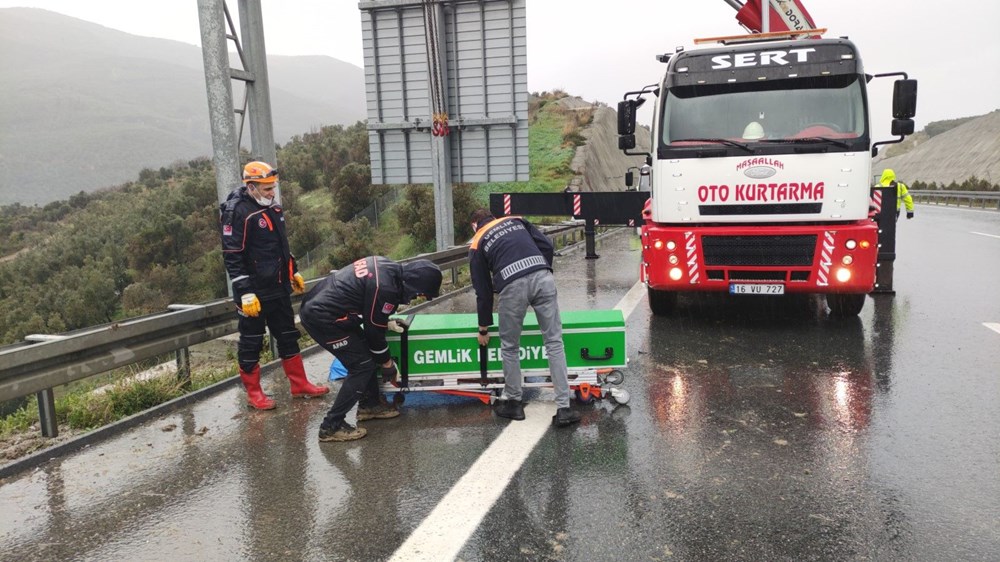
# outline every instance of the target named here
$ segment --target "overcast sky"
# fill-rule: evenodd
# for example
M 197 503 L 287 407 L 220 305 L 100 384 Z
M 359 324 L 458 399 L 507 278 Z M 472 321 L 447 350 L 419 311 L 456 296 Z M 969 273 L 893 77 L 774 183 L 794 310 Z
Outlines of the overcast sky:
M 930 121 L 983 114 L 1000 107 L 1000 0 L 966 0 L 962 2 L 923 0 L 803 0 L 817 26 L 830 28 L 827 37 L 848 36 L 859 46 L 866 73 L 905 71 L 919 81 L 917 129 Z M 653 57 L 682 45 L 690 47 L 692 38 L 742 33 L 732 8 L 722 0 L 527 0 L 528 54 L 528 87 L 531 92 L 559 89 L 591 101 L 617 102 L 624 92 L 658 81 L 664 69 Z M 266 48 L 270 55 L 327 55 L 362 67 L 360 16 L 356 0 L 263 0 L 263 11 Z M 196 0 L 0 0 L 0 7 L 27 6 L 43 8 L 137 35 L 166 38 L 200 46 Z M 892 82 L 885 80 L 872 84 L 872 121 L 876 131 L 887 131 L 890 118 L 889 96 Z M 230 0 L 230 8 L 235 17 L 238 3 Z

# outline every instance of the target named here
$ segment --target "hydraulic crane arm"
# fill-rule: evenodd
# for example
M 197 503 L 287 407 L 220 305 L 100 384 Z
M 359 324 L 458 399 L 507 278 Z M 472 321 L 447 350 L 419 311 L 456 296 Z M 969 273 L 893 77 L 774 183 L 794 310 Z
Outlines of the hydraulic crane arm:
M 769 17 L 765 20 L 762 16 L 762 0 L 746 0 L 745 4 L 737 0 L 723 0 L 737 11 L 736 20 L 746 29 L 752 33 L 792 31 L 798 31 L 816 28 L 815 23 L 803 5 L 801 0 L 768 0 L 769 8 Z

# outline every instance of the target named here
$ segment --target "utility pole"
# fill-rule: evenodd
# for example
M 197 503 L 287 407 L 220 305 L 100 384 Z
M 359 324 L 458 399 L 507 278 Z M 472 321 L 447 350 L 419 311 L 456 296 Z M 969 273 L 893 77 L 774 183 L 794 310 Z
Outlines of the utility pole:
M 242 183 L 241 163 L 239 159 L 243 120 L 249 118 L 252 158 L 277 166 L 272 120 L 262 18 L 260 0 L 238 0 L 241 33 L 245 41 L 245 50 L 236 31 L 224 0 L 198 0 L 199 16 L 211 129 L 218 198 L 220 203 L 224 201 L 231 190 Z M 234 78 L 245 83 L 246 98 L 240 108 L 234 107 L 231 82 Z M 227 39 L 232 39 L 243 69 L 230 68 Z M 234 114 L 242 116 L 238 134 Z

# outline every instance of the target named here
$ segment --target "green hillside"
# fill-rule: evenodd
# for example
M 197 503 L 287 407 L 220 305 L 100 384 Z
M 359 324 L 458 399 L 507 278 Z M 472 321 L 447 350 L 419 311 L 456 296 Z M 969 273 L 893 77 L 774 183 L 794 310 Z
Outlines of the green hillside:
M 172 303 L 198 303 L 226 296 L 226 285 L 219 240 L 215 180 L 211 162 L 203 158 L 142 171 L 136 179 L 119 186 L 77 195 L 42 206 L 9 205 L 0 207 L 0 301 L 0 344 L 15 342 L 32 333 L 53 334 L 162 310 Z M 310 256 L 307 276 L 314 277 L 364 255 L 376 254 L 403 257 L 434 249 L 433 200 L 431 186 L 407 186 L 395 204 L 381 209 L 377 229 L 370 218 L 350 219 L 390 192 L 387 186 L 371 186 L 367 134 L 363 122 L 349 127 L 333 126 L 295 137 L 279 149 L 282 200 L 287 212 L 291 247 L 296 256 Z M 548 94 L 532 102 L 529 137 L 531 181 L 521 184 L 454 185 L 456 240 L 465 240 L 472 234 L 465 218 L 477 207 L 485 205 L 491 190 L 554 191 L 567 184 L 573 173 L 568 169 L 576 145 L 577 117 L 553 104 L 538 103 L 559 96 Z

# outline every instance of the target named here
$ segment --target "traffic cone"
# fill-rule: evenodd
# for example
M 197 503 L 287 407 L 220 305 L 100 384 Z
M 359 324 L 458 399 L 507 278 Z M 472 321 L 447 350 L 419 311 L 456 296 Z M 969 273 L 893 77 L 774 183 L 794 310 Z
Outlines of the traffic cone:
M 309 398 L 324 395 L 329 392 L 329 388 L 325 386 L 314 385 L 307 379 L 301 355 L 298 354 L 288 358 L 282 359 L 282 365 L 286 375 L 290 383 L 290 389 L 293 399 L 298 397 Z
M 249 373 L 240 368 L 239 373 L 243 384 L 247 392 L 248 402 L 251 407 L 260 410 L 269 410 L 275 408 L 275 403 L 262 391 L 260 383 L 260 369 L 259 365 L 255 365 L 252 371 Z

